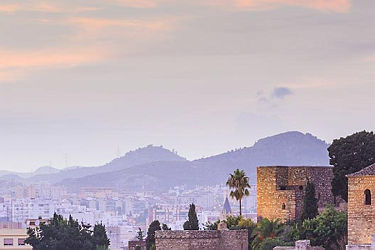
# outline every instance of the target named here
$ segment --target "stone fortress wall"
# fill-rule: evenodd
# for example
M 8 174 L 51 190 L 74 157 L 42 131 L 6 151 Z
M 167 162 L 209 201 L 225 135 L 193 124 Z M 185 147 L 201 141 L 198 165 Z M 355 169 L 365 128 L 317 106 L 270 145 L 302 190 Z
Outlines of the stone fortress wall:
M 374 175 L 371 176 L 354 176 L 348 178 L 348 245 L 357 244 L 357 245 L 364 244 L 371 244 L 371 237 L 375 233 L 375 177 Z M 365 204 L 365 190 L 369 190 L 371 195 L 372 200 L 370 204 Z
M 178 231 L 155 231 L 155 237 L 156 249 L 159 250 L 205 250 L 248 250 L 248 234 L 247 230 L 208 230 L 204 231 L 192 230 L 180 230 Z
M 331 181 L 333 177 L 333 169 L 329 166 L 300 166 L 296 167 L 286 166 L 271 166 L 267 167 L 257 167 L 257 209 L 258 219 L 267 218 L 272 220 L 280 218 L 283 221 L 298 219 L 302 215 L 304 192 L 308 181 L 314 183 L 316 192 L 316 197 L 318 200 L 318 205 L 321 209 L 327 204 L 333 204 L 334 200 L 331 190 Z

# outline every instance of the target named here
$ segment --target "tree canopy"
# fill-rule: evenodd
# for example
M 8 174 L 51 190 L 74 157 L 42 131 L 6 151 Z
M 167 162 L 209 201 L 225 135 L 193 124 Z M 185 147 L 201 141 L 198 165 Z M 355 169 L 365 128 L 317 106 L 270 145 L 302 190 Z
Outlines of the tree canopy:
M 303 222 L 303 220 L 315 218 L 318 214 L 318 206 L 317 202 L 318 202 L 317 198 L 315 196 L 315 186 L 313 183 L 309 182 L 308 182 L 306 186 L 303 204 L 303 211 L 301 219 Z
M 328 249 L 344 249 L 347 242 L 347 216 L 345 212 L 340 211 L 336 211 L 333 207 L 329 207 L 329 208 L 315 218 L 310 220 L 304 220 L 303 227 L 305 231 L 306 238 L 311 240 L 312 245 L 325 247 L 323 248 Z
M 274 246 L 281 245 L 281 240 L 278 239 L 282 235 L 283 231 L 283 224 L 279 221 L 281 220 L 269 220 L 266 218 L 260 221 L 255 229 L 254 229 L 252 234 L 254 238 L 251 244 L 253 250 L 254 249 L 273 249 Z
M 154 221 L 150 223 L 147 233 L 146 242 L 147 249 L 151 249 L 155 247 L 155 233 L 157 230 L 161 230 L 160 222 L 157 220 Z
M 192 203 L 190 206 L 188 214 L 188 219 L 184 224 L 183 226 L 184 230 L 199 230 L 199 223 L 196 212 L 195 207 L 196 206 Z
M 107 236 L 105 228 L 102 224 L 97 224 L 94 226 L 94 230 L 91 230 L 91 226 L 83 223 L 79 223 L 70 216 L 68 220 L 63 218 L 64 217 L 55 213 L 52 219 L 47 223 L 43 223 L 35 229 L 29 228 L 28 231 L 28 237 L 25 242 L 33 247 L 34 250 L 63 250 L 80 249 L 85 250 L 108 249 L 110 242 Z
M 356 172 L 374 163 L 375 161 L 375 136 L 373 132 L 362 131 L 340 139 L 335 139 L 328 149 L 330 160 L 330 164 L 334 167 L 333 169 L 334 177 L 332 181 L 332 191 L 335 196 L 341 196 L 347 202 L 348 189 L 347 184 L 348 186 L 346 175 Z
M 245 174 L 244 170 L 242 170 L 236 169 L 229 177 L 226 183 L 227 186 L 231 189 L 230 196 L 238 201 L 239 201 L 240 213 L 241 216 L 242 214 L 242 203 L 241 203 L 244 196 L 248 196 L 249 194 L 249 190 L 250 186 L 249 183 L 249 179 Z

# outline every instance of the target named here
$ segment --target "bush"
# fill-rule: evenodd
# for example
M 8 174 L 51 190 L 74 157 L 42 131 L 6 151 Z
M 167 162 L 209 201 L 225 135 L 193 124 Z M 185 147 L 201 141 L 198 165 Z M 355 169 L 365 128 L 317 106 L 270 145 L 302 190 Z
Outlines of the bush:
M 274 247 L 279 246 L 283 246 L 286 244 L 283 241 L 278 238 L 267 238 L 258 246 L 260 247 L 256 249 L 269 250 L 273 250 Z
M 321 246 L 327 249 L 335 248 L 338 249 L 344 249 L 347 242 L 347 216 L 345 212 L 335 210 L 332 206 L 327 208 L 324 212 L 313 219 L 304 221 L 303 224 L 306 239 L 311 240 L 311 244 L 317 246 Z

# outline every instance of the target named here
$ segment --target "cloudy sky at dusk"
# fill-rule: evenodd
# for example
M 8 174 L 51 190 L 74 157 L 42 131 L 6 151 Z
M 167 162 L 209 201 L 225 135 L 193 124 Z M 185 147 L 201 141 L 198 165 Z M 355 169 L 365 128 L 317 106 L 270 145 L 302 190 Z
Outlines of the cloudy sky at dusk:
M 190 159 L 223 152 L 235 148 L 252 145 L 259 138 L 290 130 L 309 132 L 327 141 L 361 130 L 375 130 L 375 82 L 375 1 L 371 0 L 63 0 L 48 1 L 27 0 L 0 0 L 0 169 L 27 171 L 48 164 L 61 169 L 67 165 L 100 165 L 116 157 L 119 148 L 121 153 L 150 144 L 163 145 Z

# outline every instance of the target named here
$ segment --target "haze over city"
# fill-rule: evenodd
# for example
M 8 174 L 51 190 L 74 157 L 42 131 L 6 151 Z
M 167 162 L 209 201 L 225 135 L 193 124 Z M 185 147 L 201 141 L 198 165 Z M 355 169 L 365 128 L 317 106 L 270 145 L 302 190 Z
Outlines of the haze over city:
M 264 250 L 361 250 L 375 249 L 375 109 L 375 4 L 374 0 L 32 0 L 0 0 L 0 249 L 49 250 Z
M 329 143 L 334 139 L 362 130 L 373 130 L 375 126 L 374 105 L 375 29 L 374 0 L 301 0 L 232 0 L 191 0 L 72 0 L 40 1 L 2 0 L 0 6 L 0 169 L 27 172 L 48 164 L 58 168 L 70 166 L 99 166 L 131 150 L 151 144 L 162 145 L 191 160 L 254 144 L 258 139 L 287 131 L 308 132 Z

